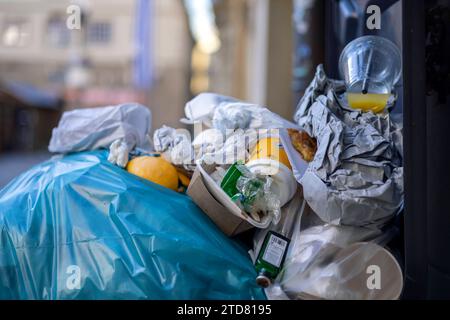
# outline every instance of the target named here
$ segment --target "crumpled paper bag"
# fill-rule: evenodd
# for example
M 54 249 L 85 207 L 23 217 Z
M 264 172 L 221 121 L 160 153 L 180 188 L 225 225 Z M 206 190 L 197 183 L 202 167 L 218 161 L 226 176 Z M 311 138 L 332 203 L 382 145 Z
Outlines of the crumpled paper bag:
M 393 122 L 388 112 L 382 114 L 364 113 L 349 108 L 344 95 L 345 87 L 343 82 L 328 79 L 321 65 L 317 69 L 316 75 L 298 106 L 294 118 L 301 128 L 311 136 L 317 139 L 318 147 L 315 157 L 304 174 L 295 178 L 303 185 L 305 198 L 310 206 L 323 221 L 334 224 L 360 226 L 374 225 L 378 226 L 383 224 L 393 216 L 401 207 L 403 203 L 402 124 Z M 394 102 L 390 101 L 390 108 Z

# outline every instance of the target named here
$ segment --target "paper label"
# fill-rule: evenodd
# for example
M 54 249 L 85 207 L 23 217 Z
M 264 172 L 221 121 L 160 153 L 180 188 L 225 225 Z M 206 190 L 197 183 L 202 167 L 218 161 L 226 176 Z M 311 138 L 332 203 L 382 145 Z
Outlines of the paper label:
M 276 236 L 272 234 L 269 239 L 264 255 L 263 254 L 263 259 L 269 263 L 277 267 L 277 268 L 280 267 L 284 253 L 287 247 L 287 241 Z

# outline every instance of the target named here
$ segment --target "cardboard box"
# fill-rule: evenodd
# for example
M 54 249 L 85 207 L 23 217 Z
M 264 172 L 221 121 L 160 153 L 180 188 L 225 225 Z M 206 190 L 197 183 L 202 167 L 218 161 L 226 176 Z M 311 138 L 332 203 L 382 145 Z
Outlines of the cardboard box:
M 198 164 L 188 188 L 187 193 L 193 200 L 214 223 L 228 236 L 233 236 L 248 230 L 254 227 L 253 225 L 246 221 L 244 214 L 238 208 L 220 188 L 215 183 L 209 175 L 211 173 L 215 170 L 215 165 L 203 165 L 201 166 Z M 231 204 L 227 205 L 227 199 Z

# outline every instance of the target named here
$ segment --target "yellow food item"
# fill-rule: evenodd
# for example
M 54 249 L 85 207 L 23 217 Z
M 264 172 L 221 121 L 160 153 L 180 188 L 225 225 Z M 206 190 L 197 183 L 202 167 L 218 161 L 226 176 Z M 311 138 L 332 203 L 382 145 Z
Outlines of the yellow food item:
M 179 190 L 178 189 L 178 174 L 176 168 L 170 163 L 163 158 L 159 154 L 155 154 L 155 156 L 145 156 L 137 157 L 133 159 L 128 163 L 127 167 L 127 171 L 142 178 L 146 179 L 155 183 L 166 187 L 175 191 Z
M 382 112 L 386 106 L 389 98 L 391 94 L 375 94 L 369 93 L 365 94 L 359 93 L 347 93 L 347 97 L 349 105 L 354 109 L 359 109 L 365 112 L 370 111 L 377 113 Z
M 291 166 L 287 155 L 281 143 L 279 138 L 275 137 L 271 137 L 267 138 L 264 138 L 258 141 L 255 148 L 252 152 L 250 156 L 249 162 L 254 160 L 261 159 L 266 159 L 275 160 L 283 164 L 291 170 Z

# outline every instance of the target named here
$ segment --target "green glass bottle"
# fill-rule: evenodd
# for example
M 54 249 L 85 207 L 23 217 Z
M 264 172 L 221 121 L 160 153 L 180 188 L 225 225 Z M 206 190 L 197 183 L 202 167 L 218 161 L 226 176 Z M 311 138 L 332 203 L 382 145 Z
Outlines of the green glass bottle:
M 255 282 L 260 286 L 265 288 L 269 286 L 279 273 L 283 265 L 288 249 L 290 243 L 290 239 L 280 234 L 273 231 L 269 231 L 266 236 L 256 261 L 255 266 L 258 275 Z
M 291 214 L 286 216 L 282 224 L 281 230 L 279 233 L 272 230 L 268 232 L 264 239 L 263 244 L 260 250 L 255 263 L 255 268 L 258 274 L 256 281 L 258 285 L 265 288 L 271 285 L 272 281 L 276 278 L 282 269 L 289 247 L 291 240 L 291 238 L 295 228 L 295 222 L 296 214 Z M 303 213 L 305 206 L 305 202 L 303 199 L 300 210 L 300 218 Z

